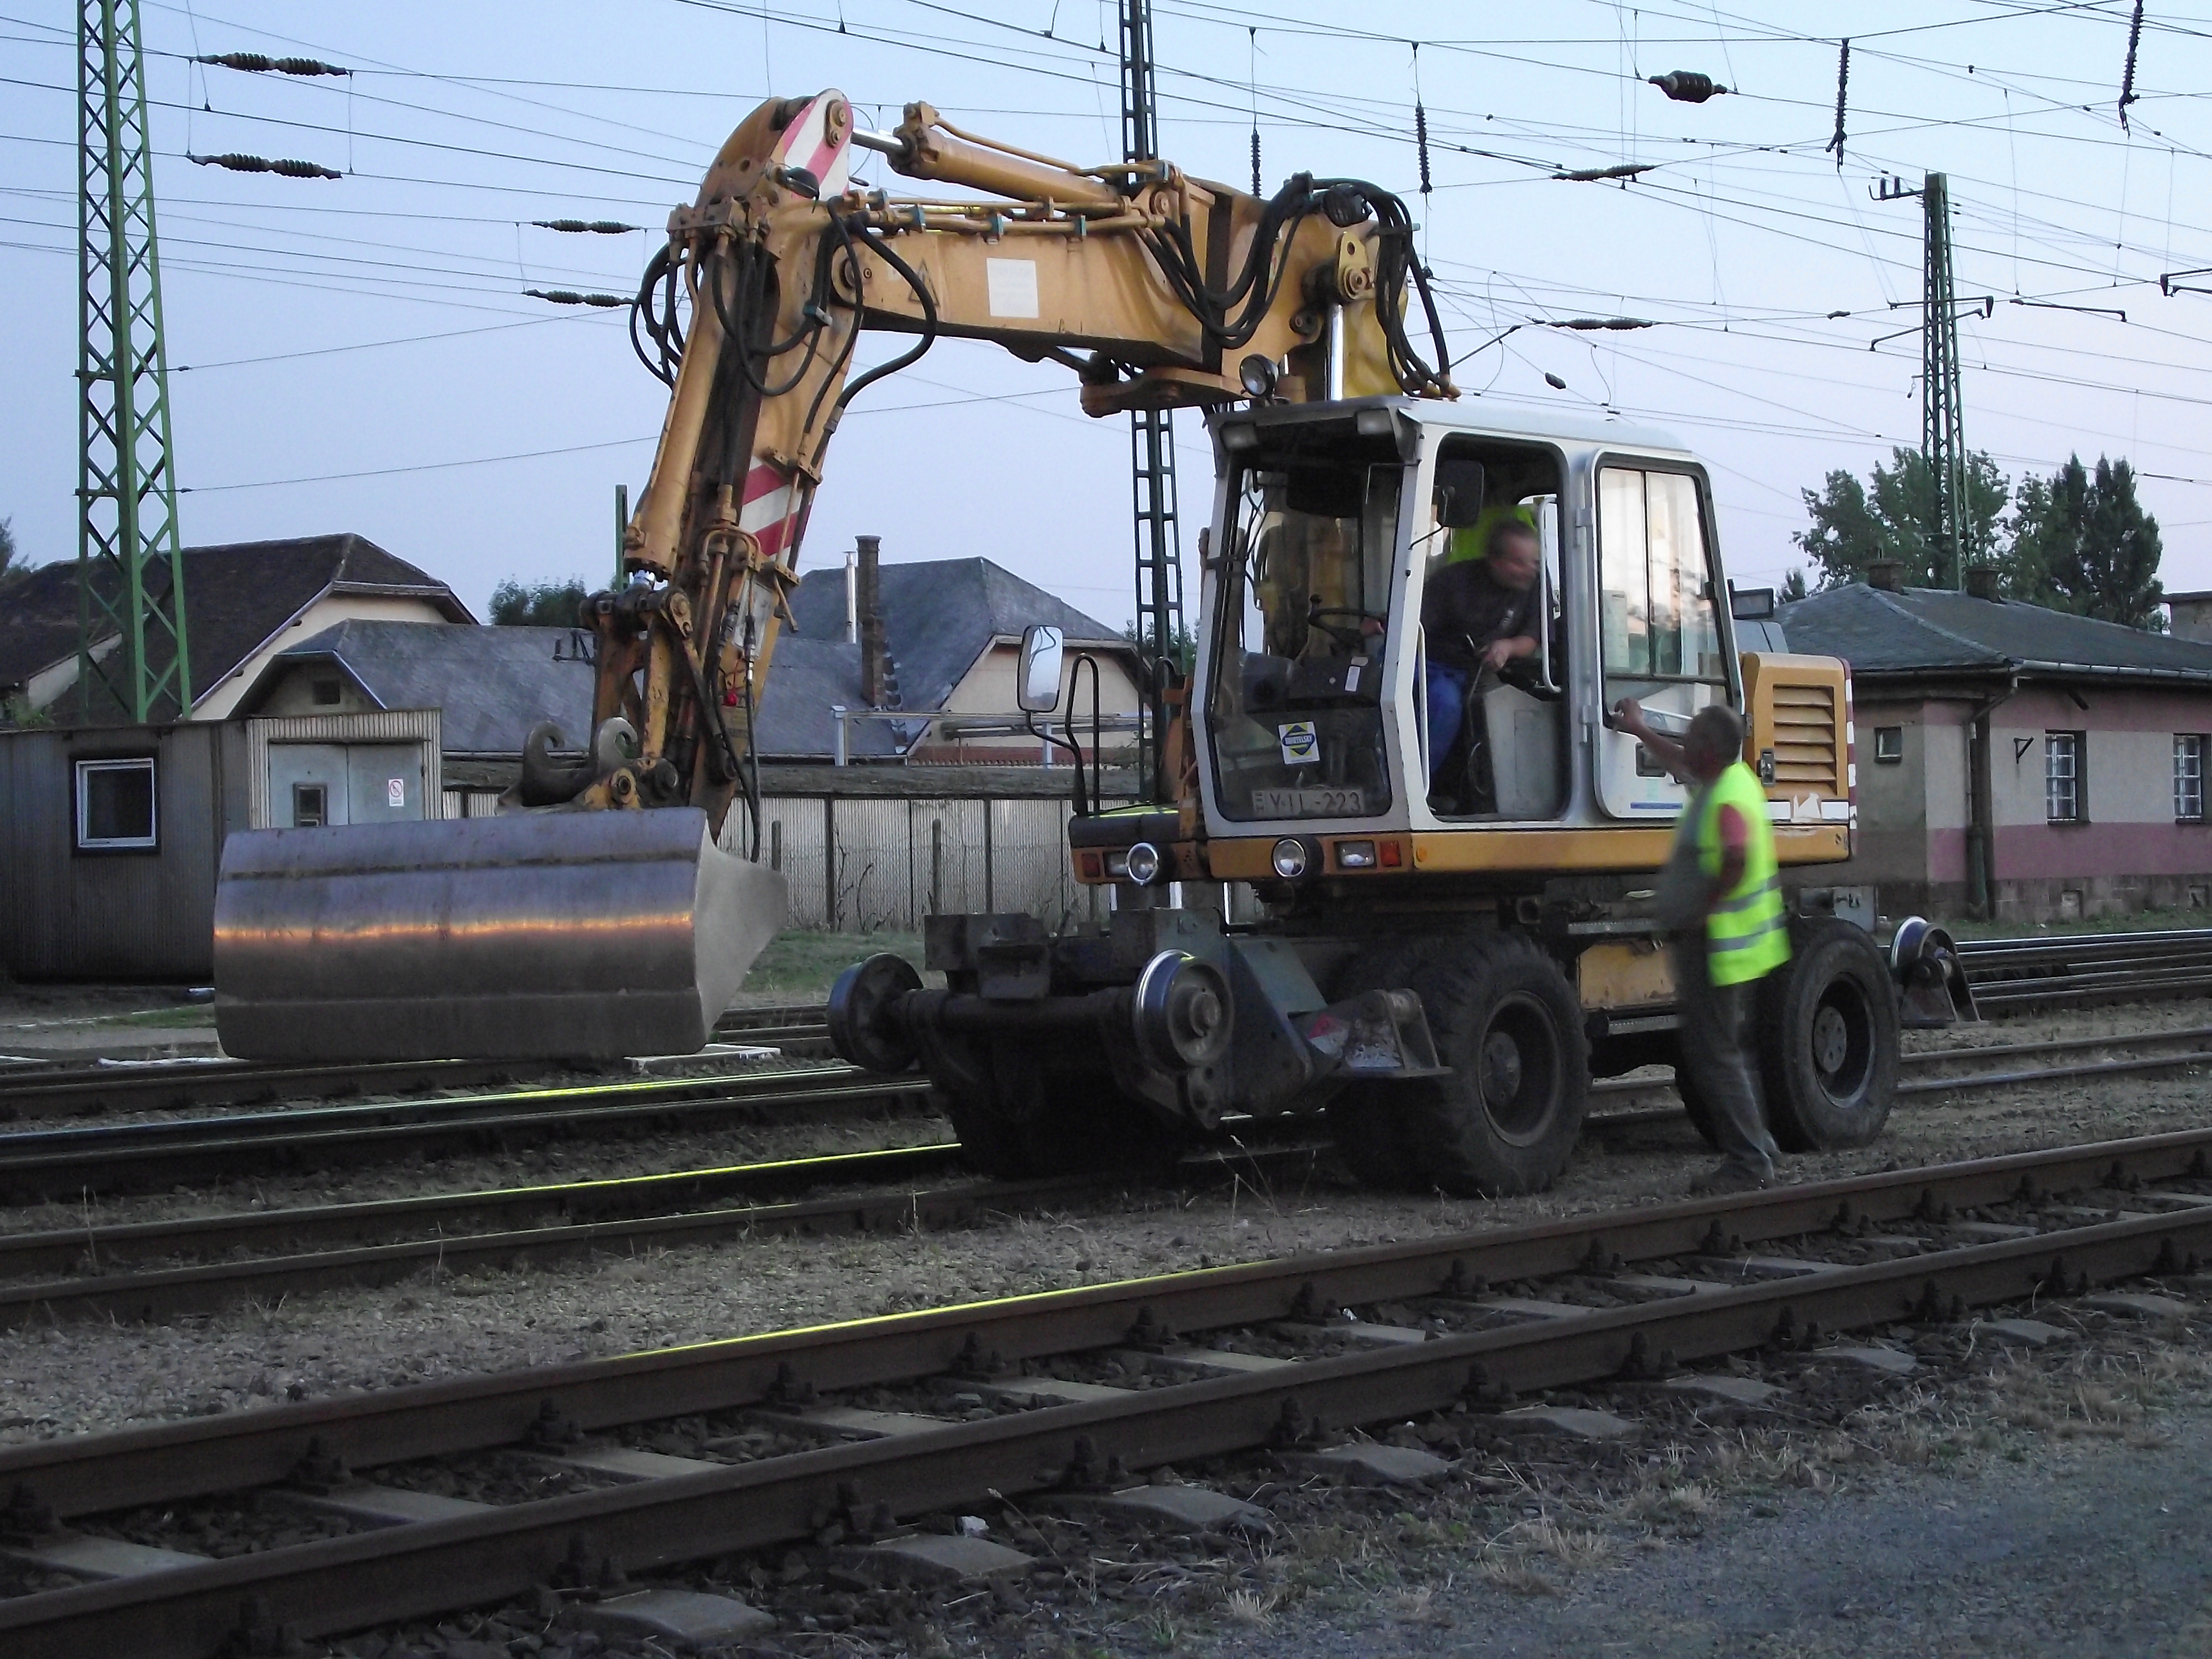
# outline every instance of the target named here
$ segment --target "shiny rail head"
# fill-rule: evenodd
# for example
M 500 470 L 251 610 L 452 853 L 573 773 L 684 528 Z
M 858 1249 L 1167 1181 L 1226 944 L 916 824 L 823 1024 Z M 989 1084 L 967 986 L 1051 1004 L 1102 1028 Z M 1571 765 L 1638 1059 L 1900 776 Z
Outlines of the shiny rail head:
M 484 818 L 234 832 L 225 842 L 214 914 L 217 1033 L 226 1053 L 260 1061 L 383 1061 L 423 1059 L 597 1059 L 697 1052 L 784 917 L 787 889 L 781 875 L 715 848 L 696 808 L 629 811 L 543 811 Z

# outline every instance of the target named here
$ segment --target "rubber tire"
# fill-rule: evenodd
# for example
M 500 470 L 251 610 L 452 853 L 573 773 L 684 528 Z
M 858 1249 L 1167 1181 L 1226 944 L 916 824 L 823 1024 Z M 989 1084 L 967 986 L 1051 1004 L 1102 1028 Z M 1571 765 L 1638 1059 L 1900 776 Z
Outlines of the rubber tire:
M 1379 1190 L 1402 1191 L 1416 1189 L 1416 1167 L 1405 1109 L 1407 1092 L 1419 1085 L 1373 1081 L 1348 1085 L 1326 1108 L 1325 1116 L 1333 1143 L 1359 1184 Z M 1364 948 L 1340 972 L 1332 988 L 1333 1000 L 1342 1000 L 1369 990 L 1408 988 L 1422 961 L 1440 942 L 1432 939 L 1395 939 Z
M 1452 1069 L 1446 1078 L 1404 1085 L 1407 1139 L 1421 1184 L 1462 1196 L 1506 1196 L 1540 1191 L 1550 1186 L 1568 1164 L 1578 1139 L 1589 1100 L 1589 1052 L 1578 999 L 1557 963 L 1531 941 L 1516 934 L 1478 935 L 1437 953 L 1414 976 L 1442 1063 Z M 1503 1122 L 1485 1097 L 1484 1053 L 1492 1035 L 1512 1036 L 1498 1026 L 1502 1019 L 1518 1028 L 1522 1041 L 1512 1045 L 1518 1084 L 1530 1092 L 1516 1107 L 1522 1122 Z
M 1899 1068 L 1899 1015 L 1887 963 L 1867 932 L 1838 919 L 1802 919 L 1792 926 L 1792 959 L 1763 982 L 1759 997 L 1759 1056 L 1769 1129 L 1785 1152 L 1803 1152 L 1866 1146 L 1880 1136 L 1893 1103 Z M 1838 1057 L 1841 1063 L 1824 1067 L 1821 1056 Z
M 1718 1150 L 1720 1143 L 1717 1122 L 1709 1104 L 1697 1087 L 1687 1066 L 1678 1063 L 1674 1069 L 1674 1086 L 1682 1101 L 1689 1122 L 1707 1146 Z

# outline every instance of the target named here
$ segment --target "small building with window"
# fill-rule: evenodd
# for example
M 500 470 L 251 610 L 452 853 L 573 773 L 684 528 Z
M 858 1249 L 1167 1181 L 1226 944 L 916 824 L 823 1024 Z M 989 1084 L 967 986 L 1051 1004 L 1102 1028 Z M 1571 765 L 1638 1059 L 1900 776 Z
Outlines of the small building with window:
M 1840 657 L 1850 665 L 1855 702 L 1857 828 L 1849 879 L 1875 884 L 1886 914 L 1984 915 L 2027 923 L 2164 907 L 2212 907 L 2212 828 L 2206 820 L 2205 768 L 2212 726 L 2212 645 L 1967 592 L 1855 584 L 1825 591 L 1780 610 L 1790 650 Z

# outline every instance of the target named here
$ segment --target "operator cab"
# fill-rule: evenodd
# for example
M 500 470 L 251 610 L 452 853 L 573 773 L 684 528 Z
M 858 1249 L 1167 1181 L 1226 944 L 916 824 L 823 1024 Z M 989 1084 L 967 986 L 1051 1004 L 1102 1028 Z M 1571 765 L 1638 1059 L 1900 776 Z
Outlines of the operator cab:
M 1659 728 L 1678 733 L 1705 702 L 1742 703 L 1734 651 L 1717 592 L 1709 489 L 1695 465 L 1655 435 L 1596 423 L 1574 434 L 1471 431 L 1374 404 L 1308 415 L 1286 410 L 1221 423 L 1222 490 L 1218 538 L 1208 562 L 1211 627 L 1200 688 L 1214 807 L 1230 823 L 1294 827 L 1303 820 L 1429 826 L 1654 823 L 1673 818 L 1687 793 L 1603 713 L 1633 696 Z M 1518 542 L 1505 561 L 1497 559 L 1501 535 Z M 1488 661 L 1501 638 L 1523 642 Z

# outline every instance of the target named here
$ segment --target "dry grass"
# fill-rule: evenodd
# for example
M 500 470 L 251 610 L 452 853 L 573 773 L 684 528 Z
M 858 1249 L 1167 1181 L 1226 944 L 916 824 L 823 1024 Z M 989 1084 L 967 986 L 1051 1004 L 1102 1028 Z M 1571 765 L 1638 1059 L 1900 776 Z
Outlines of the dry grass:
M 1274 1613 L 1281 1598 L 1278 1592 L 1236 1589 L 1222 1599 L 1222 1611 L 1231 1622 L 1248 1627 L 1261 1628 L 1273 1625 Z

